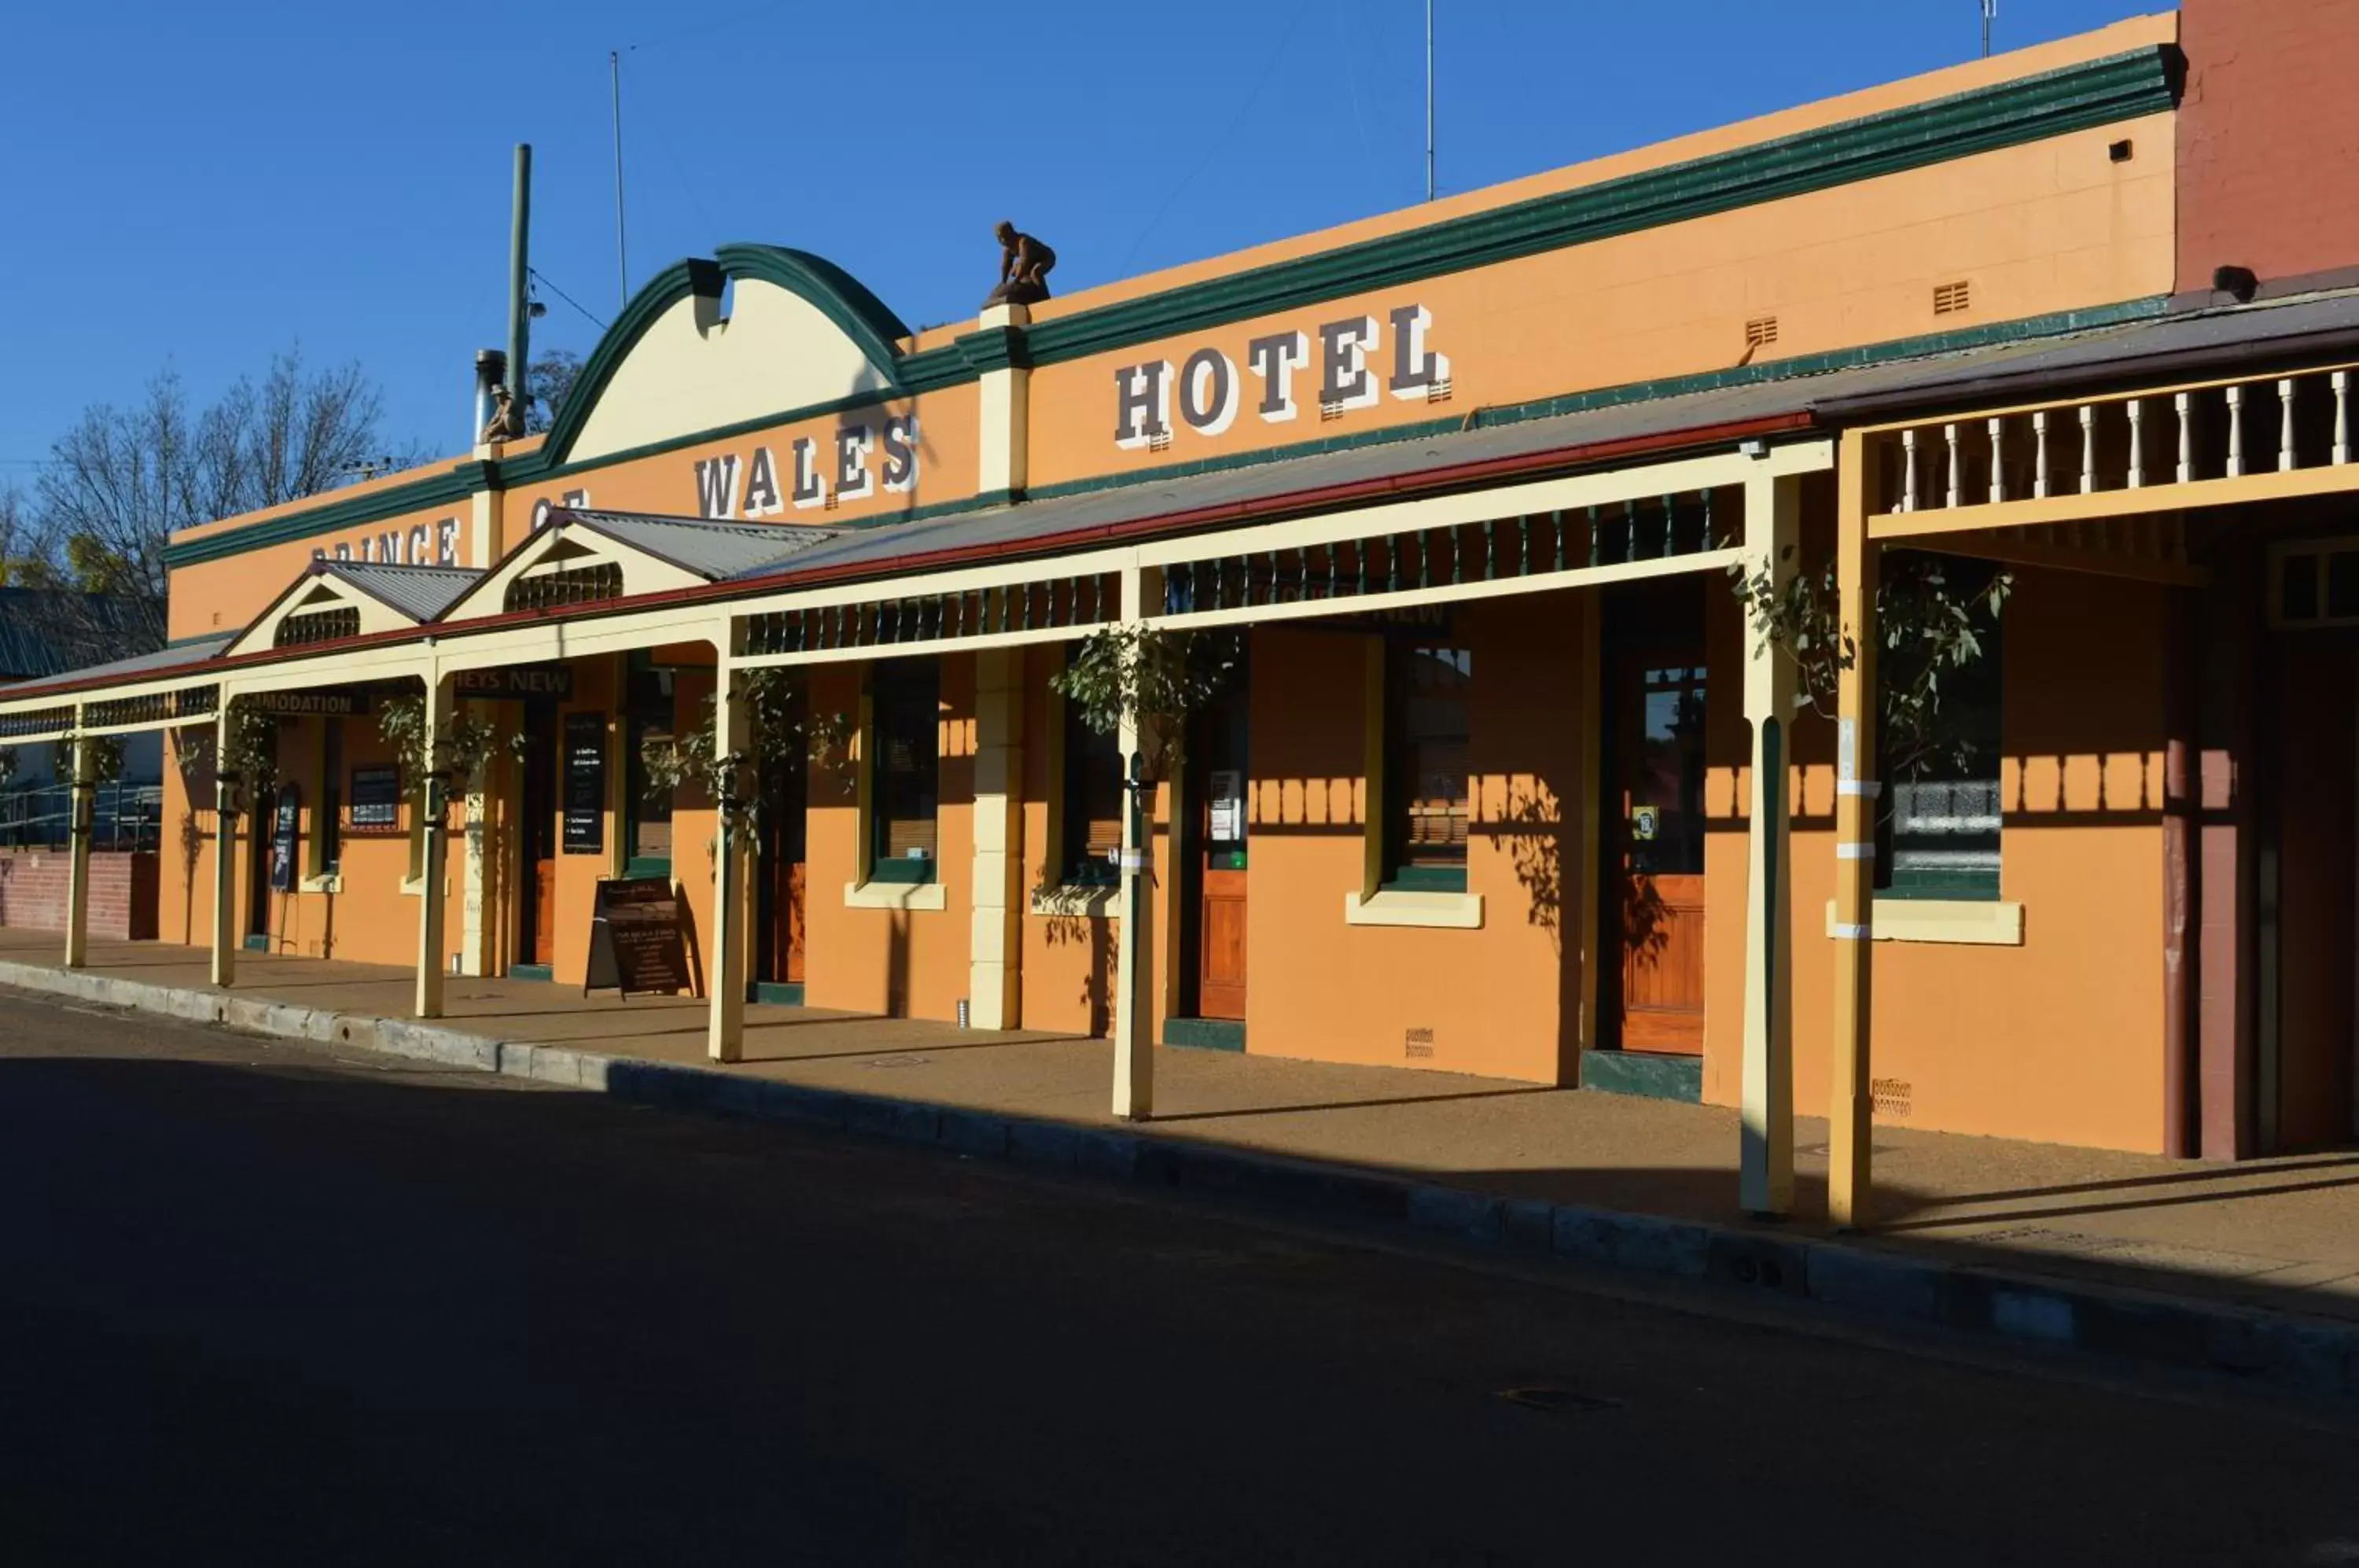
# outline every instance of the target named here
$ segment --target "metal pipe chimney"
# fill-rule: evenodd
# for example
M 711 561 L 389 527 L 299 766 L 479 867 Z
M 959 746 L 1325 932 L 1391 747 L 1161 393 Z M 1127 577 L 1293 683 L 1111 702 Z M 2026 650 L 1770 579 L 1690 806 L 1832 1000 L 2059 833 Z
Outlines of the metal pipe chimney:
M 528 357 L 528 237 L 532 148 L 529 144 L 517 144 L 516 148 L 511 245 L 511 269 L 506 383 L 519 419 L 527 411 L 526 378 Z
M 467 433 L 467 444 L 471 446 L 478 442 L 495 411 L 495 391 L 505 384 L 507 357 L 500 349 L 488 348 L 476 351 L 473 408 L 473 422 Z

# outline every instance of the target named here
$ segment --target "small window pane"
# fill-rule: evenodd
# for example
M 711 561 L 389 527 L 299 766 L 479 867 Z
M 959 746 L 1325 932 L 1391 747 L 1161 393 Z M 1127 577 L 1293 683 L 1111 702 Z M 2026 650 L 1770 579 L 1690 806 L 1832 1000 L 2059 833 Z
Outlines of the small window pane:
M 2281 615 L 2287 621 L 2310 621 L 2317 618 L 2319 604 L 2319 564 L 2317 556 L 2307 554 L 2292 554 L 2283 558 L 2281 564 L 2282 572 Z
M 876 754 L 874 761 L 872 861 L 878 877 L 900 880 L 932 881 L 939 851 L 937 828 L 940 702 L 937 671 L 929 660 L 880 666 L 872 689 Z
M 1096 730 L 1085 722 L 1080 703 L 1067 702 L 1065 707 L 1063 812 L 1060 882 L 1072 887 L 1110 886 L 1118 879 L 1116 858 L 1120 846 L 1125 803 L 1118 735 Z
M 2326 584 L 2326 614 L 2328 618 L 2336 620 L 2359 618 L 2359 552 L 2337 551 L 2327 556 Z
M 1404 646 L 1396 648 L 1392 669 L 1394 734 L 1395 871 L 1464 872 L 1470 811 L 1467 702 L 1471 679 L 1471 650 L 1443 646 Z

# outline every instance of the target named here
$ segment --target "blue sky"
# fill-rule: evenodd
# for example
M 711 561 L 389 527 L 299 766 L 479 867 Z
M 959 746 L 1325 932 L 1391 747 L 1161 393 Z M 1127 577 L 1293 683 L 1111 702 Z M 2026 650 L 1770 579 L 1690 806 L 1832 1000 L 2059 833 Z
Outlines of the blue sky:
M 50 441 L 87 402 L 131 397 L 168 361 L 201 398 L 295 341 L 313 361 L 359 360 L 386 391 L 387 437 L 454 452 L 465 444 L 473 350 L 503 341 L 511 145 L 536 146 L 534 263 L 602 321 L 617 309 L 606 51 L 622 48 L 630 278 L 734 240 L 814 249 L 854 271 L 914 326 L 970 315 L 995 277 L 994 221 L 1007 215 L 1055 245 L 1069 289 L 1414 202 L 1422 195 L 1422 0 L 1040 0 L 1030 5 L 910 0 L 874 6 L 793 0 L 687 5 L 212 3 L 19 7 L 0 69 L 0 484 L 30 482 Z M 1437 0 L 1441 190 L 1458 191 L 1971 58 L 1979 47 L 1976 0 Z M 2004 0 L 1999 48 L 2045 41 L 2135 14 L 2135 0 Z M 548 292 L 535 342 L 589 351 L 598 329 Z

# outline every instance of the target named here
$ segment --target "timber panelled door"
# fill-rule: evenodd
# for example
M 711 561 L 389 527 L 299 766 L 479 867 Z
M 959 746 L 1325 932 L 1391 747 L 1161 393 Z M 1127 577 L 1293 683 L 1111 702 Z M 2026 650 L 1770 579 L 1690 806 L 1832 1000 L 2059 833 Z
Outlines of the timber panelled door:
M 544 703 L 527 703 L 525 713 L 526 757 L 524 766 L 521 859 L 524 866 L 519 891 L 525 905 L 519 922 L 521 959 L 525 964 L 551 964 L 555 950 L 557 844 L 557 770 L 562 764 L 555 709 Z
M 1246 825 L 1248 694 L 1246 670 L 1241 665 L 1199 720 L 1189 759 L 1190 798 L 1195 802 L 1187 869 L 1195 886 L 1188 891 L 1186 946 L 1191 950 L 1186 973 L 1193 986 L 1192 1016 L 1212 1019 L 1243 1021 L 1246 1003 L 1247 862 Z
M 1606 911 L 1622 938 L 1618 984 L 1619 1045 L 1632 1051 L 1701 1054 L 1704 1037 L 1704 897 L 1705 671 L 1701 636 L 1680 637 L 1664 628 L 1615 644 L 1609 668 L 1614 718 L 1611 752 L 1619 847 L 1606 864 L 1619 870 L 1600 891 L 1615 907 Z
M 759 866 L 756 883 L 757 942 L 755 979 L 761 983 L 799 985 L 805 981 L 808 758 L 799 747 L 773 762 L 762 781 L 761 818 L 758 828 Z

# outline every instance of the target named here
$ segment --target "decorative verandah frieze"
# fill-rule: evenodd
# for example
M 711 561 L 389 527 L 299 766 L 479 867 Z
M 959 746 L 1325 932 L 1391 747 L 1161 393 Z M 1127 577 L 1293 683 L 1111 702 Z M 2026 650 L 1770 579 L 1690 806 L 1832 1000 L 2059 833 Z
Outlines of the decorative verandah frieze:
M 518 619 L 425 623 L 415 634 L 233 659 L 201 677 L 223 723 L 239 697 L 414 679 L 424 684 L 436 732 L 448 721 L 451 680 L 464 670 L 614 655 L 695 640 L 716 649 L 716 740 L 724 755 L 745 749 L 742 672 L 768 668 L 970 652 L 995 656 L 991 708 L 1009 726 L 1021 708 L 1007 657 L 1031 644 L 1075 641 L 1113 625 L 1188 627 L 1281 621 L 1515 594 L 1558 592 L 1764 561 L 1793 529 L 1795 484 L 1832 463 L 1832 442 L 1808 440 L 1255 522 L 1189 535 L 1091 543 L 1057 553 L 1058 540 L 1042 539 L 1035 554 L 897 574 L 884 559 L 872 578 L 795 585 L 789 570 L 772 591 L 752 582 L 637 605 L 625 597 Z M 1136 904 L 1120 934 L 1117 1085 L 1122 1114 L 1146 1115 L 1151 1101 L 1149 905 Z M 709 1049 L 734 1056 L 744 1029 L 743 947 L 723 917 L 713 945 Z M 439 901 L 420 911 L 419 1010 L 439 1009 Z M 716 869 L 723 899 L 745 884 L 745 826 L 724 814 Z M 1012 820 L 1022 742 L 1014 729 L 997 738 L 1002 829 Z M 1012 843 L 977 835 L 977 887 L 1007 880 Z M 976 938 L 974 954 L 1006 968 L 1021 943 Z M 222 892 L 216 942 L 221 981 L 227 983 L 229 904 Z M 1144 828 L 1125 827 L 1126 865 L 1144 861 Z M 431 835 L 426 880 L 439 886 L 440 835 Z M 1755 898 L 1748 923 L 1769 919 L 1773 899 Z M 1012 920 L 1018 902 L 1011 897 L 990 918 Z M 100 702 L 145 695 L 111 689 Z M 1136 725 L 1125 725 L 1125 746 L 1139 745 Z

